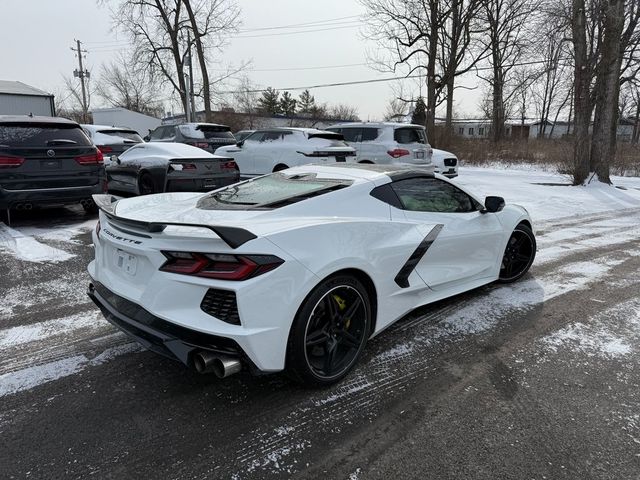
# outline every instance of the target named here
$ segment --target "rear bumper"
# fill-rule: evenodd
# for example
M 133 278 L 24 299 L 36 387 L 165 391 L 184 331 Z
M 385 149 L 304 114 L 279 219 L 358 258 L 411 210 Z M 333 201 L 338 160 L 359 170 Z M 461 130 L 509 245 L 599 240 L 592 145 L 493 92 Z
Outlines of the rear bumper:
M 193 355 L 197 352 L 206 351 L 240 359 L 253 370 L 257 370 L 235 341 L 228 338 L 209 334 L 186 328 L 164 320 L 155 316 L 140 306 L 112 292 L 98 282 L 93 281 L 88 288 L 88 295 L 100 309 L 107 320 L 146 348 L 164 356 L 181 362 L 189 367 L 193 367 Z
M 90 199 L 93 194 L 103 193 L 103 182 L 101 178 L 97 184 L 90 186 L 48 189 L 20 190 L 8 190 L 0 187 L 0 210 L 11 208 L 20 203 L 30 203 L 34 205 L 59 205 L 79 203 L 82 199 Z

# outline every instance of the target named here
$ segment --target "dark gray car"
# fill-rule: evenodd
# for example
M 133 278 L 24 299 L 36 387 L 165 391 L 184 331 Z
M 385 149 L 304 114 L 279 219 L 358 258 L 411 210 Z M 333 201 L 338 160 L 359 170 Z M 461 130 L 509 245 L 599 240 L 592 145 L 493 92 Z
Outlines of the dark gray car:
M 163 125 L 150 132 L 149 136 L 144 138 L 150 142 L 169 142 L 184 143 L 201 148 L 213 154 L 216 149 L 222 146 L 235 144 L 236 140 L 229 127 L 224 125 L 208 123 L 184 123 L 177 125 Z
M 27 210 L 39 205 L 59 205 L 81 203 L 87 212 L 96 209 L 91 198 L 92 194 L 106 192 L 106 178 L 103 163 L 103 155 L 92 143 L 77 123 L 63 118 L 31 116 L 0 116 L 0 210 L 6 210 L 9 216 L 10 209 Z

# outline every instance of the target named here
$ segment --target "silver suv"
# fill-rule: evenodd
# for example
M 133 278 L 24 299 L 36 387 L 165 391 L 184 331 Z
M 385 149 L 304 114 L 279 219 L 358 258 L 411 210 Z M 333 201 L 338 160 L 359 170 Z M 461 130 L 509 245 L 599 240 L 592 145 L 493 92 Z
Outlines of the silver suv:
M 414 167 L 422 167 L 433 169 L 432 158 L 432 149 L 427 140 L 425 128 L 419 125 L 387 122 L 377 123 L 353 123 L 332 125 L 326 129 L 343 135 L 346 142 L 356 149 L 356 161 L 360 163 L 389 164 L 403 164 Z

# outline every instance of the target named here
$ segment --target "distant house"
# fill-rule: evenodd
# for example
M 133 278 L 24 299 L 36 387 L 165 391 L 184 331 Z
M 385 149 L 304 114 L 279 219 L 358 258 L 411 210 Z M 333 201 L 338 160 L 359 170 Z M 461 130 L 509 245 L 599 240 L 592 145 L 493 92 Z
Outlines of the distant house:
M 54 95 L 30 86 L 19 81 L 12 81 L 0 80 L 0 115 L 26 115 L 31 114 L 45 116 L 55 116 Z
M 125 127 L 135 130 L 143 137 L 161 124 L 161 120 L 157 118 L 136 112 L 120 107 L 114 107 L 110 108 L 100 108 L 92 110 L 93 122 L 96 125 L 103 125 Z

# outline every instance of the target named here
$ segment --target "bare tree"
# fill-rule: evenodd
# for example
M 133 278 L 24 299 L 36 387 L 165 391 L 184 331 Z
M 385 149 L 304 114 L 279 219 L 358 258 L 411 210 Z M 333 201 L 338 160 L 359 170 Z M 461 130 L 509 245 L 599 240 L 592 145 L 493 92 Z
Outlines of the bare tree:
M 185 80 L 191 47 L 195 45 L 202 82 L 201 89 L 207 117 L 211 117 L 212 84 L 228 77 L 235 72 L 230 72 L 211 82 L 207 67 L 211 51 L 224 47 L 228 34 L 236 30 L 239 22 L 239 10 L 233 0 L 120 0 L 116 7 L 112 8 L 112 17 L 116 28 L 128 34 L 133 44 L 135 57 L 140 66 L 144 66 L 170 86 L 179 97 L 185 113 L 188 106 L 188 86 Z
M 446 87 L 446 104 L 445 127 L 450 136 L 452 129 L 454 95 L 456 78 L 467 73 L 474 68 L 476 64 L 484 58 L 488 50 L 486 46 L 479 45 L 477 41 L 478 34 L 484 30 L 484 26 L 479 22 L 479 14 L 484 0 L 444 0 L 443 28 L 439 31 L 439 50 L 438 61 L 442 75 L 441 83 Z
M 525 56 L 530 40 L 526 26 L 531 25 L 539 7 L 539 0 L 484 0 L 481 11 L 482 18 L 486 25 L 486 30 L 481 39 L 481 43 L 489 52 L 490 77 L 479 76 L 488 82 L 492 90 L 492 139 L 497 142 L 505 136 L 506 105 L 509 88 L 513 92 L 518 85 L 512 85 L 514 79 L 512 74 L 515 68 Z
M 386 107 L 384 115 L 384 121 L 399 121 L 407 115 L 408 111 L 407 103 L 400 98 L 393 96 L 389 101 Z
M 64 88 L 63 93 L 56 98 L 56 103 L 54 107 L 58 116 L 71 119 L 80 123 L 90 123 L 91 119 L 88 113 L 91 105 L 91 97 L 95 92 L 95 88 L 92 82 L 86 79 L 86 100 L 87 112 L 84 111 L 83 104 L 82 94 L 79 83 L 72 78 L 63 75 Z
M 253 129 L 259 127 L 258 123 L 259 109 L 259 97 L 256 85 L 252 83 L 248 77 L 244 76 L 240 78 L 240 85 L 233 95 L 233 104 L 236 110 L 244 114 L 247 120 L 246 128 Z
M 122 107 L 137 112 L 157 117 L 161 116 L 163 112 L 162 102 L 158 101 L 159 83 L 150 70 L 136 67 L 134 62 L 121 53 L 118 60 L 102 65 L 101 74 L 96 86 L 96 94 L 109 105 L 115 107 Z
M 368 37 L 376 42 L 380 48 L 372 60 L 380 70 L 394 71 L 403 70 L 408 76 L 417 72 L 425 72 L 427 116 L 426 126 L 428 138 L 435 139 L 435 112 L 438 102 L 438 97 L 444 86 L 441 73 L 437 73 L 439 36 L 446 20 L 445 0 L 359 0 L 366 9 L 365 19 L 368 29 Z
M 234 0 L 182 0 L 188 17 L 192 36 L 187 37 L 195 46 L 198 58 L 202 83 L 202 94 L 206 120 L 212 121 L 211 96 L 211 85 L 207 65 L 209 55 L 212 50 L 220 51 L 227 41 L 229 34 L 238 30 L 240 10 Z
M 358 113 L 356 108 L 352 106 L 345 104 L 335 104 L 337 105 L 329 106 L 327 114 L 328 118 L 335 120 L 355 121 L 359 121 Z

